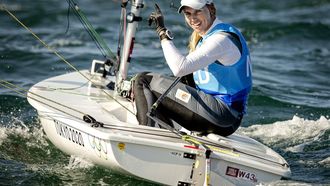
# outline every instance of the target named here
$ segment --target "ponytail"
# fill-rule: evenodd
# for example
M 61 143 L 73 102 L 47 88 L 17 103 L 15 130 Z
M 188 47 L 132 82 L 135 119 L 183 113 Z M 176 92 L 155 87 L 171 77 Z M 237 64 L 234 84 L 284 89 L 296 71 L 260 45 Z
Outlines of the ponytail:
M 191 35 L 190 37 L 190 41 L 188 46 L 189 50 L 189 52 L 193 52 L 195 50 L 198 43 L 201 38 L 201 37 L 198 33 L 194 31 Z

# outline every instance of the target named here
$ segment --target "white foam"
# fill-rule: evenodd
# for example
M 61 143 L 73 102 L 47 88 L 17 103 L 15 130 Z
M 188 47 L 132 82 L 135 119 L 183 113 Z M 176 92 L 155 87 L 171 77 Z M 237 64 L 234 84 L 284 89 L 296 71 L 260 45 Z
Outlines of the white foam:
M 327 158 L 323 160 L 318 162 L 319 164 L 324 166 L 328 168 L 330 168 L 330 157 L 327 157 Z
M 7 134 L 6 130 L 7 132 L 6 128 L 0 128 L 0 145 L 2 145 L 3 141 L 7 138 Z
M 319 140 L 326 130 L 330 130 L 330 120 L 322 116 L 317 120 L 309 120 L 302 118 L 297 117 L 299 116 L 294 116 L 292 120 L 284 121 L 279 121 L 272 124 L 257 125 L 253 125 L 249 127 L 245 128 L 241 127 L 238 131 L 253 138 L 256 138 L 266 144 L 271 145 L 275 145 L 281 147 L 286 147 L 286 150 L 296 152 L 301 152 L 305 146 L 315 141 Z
M 10 11 L 13 11 L 11 12 L 16 11 L 20 11 L 24 8 L 19 4 L 10 4 L 0 3 L 0 9 L 1 11 L 3 7 L 4 7 Z
M 105 182 L 104 182 L 103 178 L 99 178 L 101 179 L 97 182 L 97 185 L 104 186 L 108 186 L 109 184 Z
M 85 168 L 89 168 L 94 166 L 94 164 L 82 158 L 75 156 L 71 155 L 69 162 L 70 163 L 66 166 L 65 167 L 66 169 L 70 169 Z
M 71 156 L 68 164 L 63 164 L 63 161 L 59 161 L 58 163 L 54 164 L 38 164 L 40 163 L 33 164 L 26 164 L 28 170 L 31 170 L 35 172 L 44 172 L 48 174 L 65 175 L 69 175 L 77 178 L 81 176 L 85 177 L 85 173 L 82 171 L 74 171 L 75 169 L 79 169 L 90 168 L 94 166 L 93 164 L 81 158 L 75 156 Z
M 313 186 L 313 184 L 305 183 L 300 182 L 292 180 L 280 180 L 275 182 L 274 182 L 266 184 L 267 185 L 262 185 L 265 186 Z
M 49 46 L 54 47 L 58 47 L 73 46 L 80 46 L 84 43 L 80 40 L 76 40 L 64 39 L 57 39 L 55 40 L 49 44 Z
M 11 117 L 9 123 L 6 127 L 1 127 L 0 130 L 0 145 L 5 141 L 10 134 L 12 134 L 16 136 L 19 136 L 25 139 L 27 139 L 26 144 L 31 147 L 37 147 L 41 148 L 45 146 L 48 146 L 48 142 L 44 136 L 42 129 L 39 125 L 34 126 L 29 128 L 23 121 L 16 117 L 12 116 Z

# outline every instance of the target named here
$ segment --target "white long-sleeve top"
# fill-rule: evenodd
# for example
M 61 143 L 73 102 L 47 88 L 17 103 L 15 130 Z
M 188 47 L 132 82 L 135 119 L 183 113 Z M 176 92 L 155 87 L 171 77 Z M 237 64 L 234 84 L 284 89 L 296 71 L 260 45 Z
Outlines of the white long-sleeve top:
M 241 54 L 239 50 L 235 44 L 225 35 L 220 33 L 212 35 L 204 40 L 202 45 L 194 51 L 190 53 L 186 56 L 182 54 L 175 46 L 171 40 L 162 40 L 161 44 L 166 61 L 173 74 L 178 77 L 186 75 L 194 72 L 200 69 L 204 68 L 217 60 L 226 66 L 232 65 L 237 62 L 241 58 Z M 221 22 L 220 20 L 216 19 L 205 35 L 215 26 Z

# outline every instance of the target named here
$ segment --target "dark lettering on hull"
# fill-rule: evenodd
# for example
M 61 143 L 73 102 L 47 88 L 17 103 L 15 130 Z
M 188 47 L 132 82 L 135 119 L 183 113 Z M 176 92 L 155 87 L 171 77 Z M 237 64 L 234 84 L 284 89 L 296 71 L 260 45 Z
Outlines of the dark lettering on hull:
M 232 167 L 228 166 L 226 171 L 226 175 L 229 176 L 238 178 L 254 182 L 258 182 L 257 175 L 254 173 L 249 172 L 247 171 Z
M 54 122 L 57 134 L 68 140 L 81 146 L 84 146 L 84 143 L 81 132 L 78 131 L 74 129 L 69 127 L 63 123 L 59 121 L 55 120 L 53 120 Z

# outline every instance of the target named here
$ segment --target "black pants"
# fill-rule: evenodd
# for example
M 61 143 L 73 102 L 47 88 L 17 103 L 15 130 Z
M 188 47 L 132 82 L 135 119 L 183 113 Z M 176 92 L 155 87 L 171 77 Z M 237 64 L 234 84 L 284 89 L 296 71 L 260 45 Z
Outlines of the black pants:
M 212 96 L 180 82 L 169 92 L 169 93 L 157 109 L 157 114 L 155 115 L 162 118 L 159 119 L 170 119 L 175 121 L 180 125 L 189 130 L 199 132 L 204 134 L 211 133 L 215 133 L 223 136 L 227 136 L 235 132 L 239 126 L 242 118 L 241 115 L 221 101 L 216 99 Z M 169 77 L 165 77 L 158 74 L 145 72 L 137 75 L 134 85 L 134 93 L 137 109 L 137 118 L 140 124 L 152 126 L 151 121 L 146 115 L 146 114 L 150 109 L 152 105 L 162 93 L 166 91 L 168 87 L 172 84 L 174 79 Z

